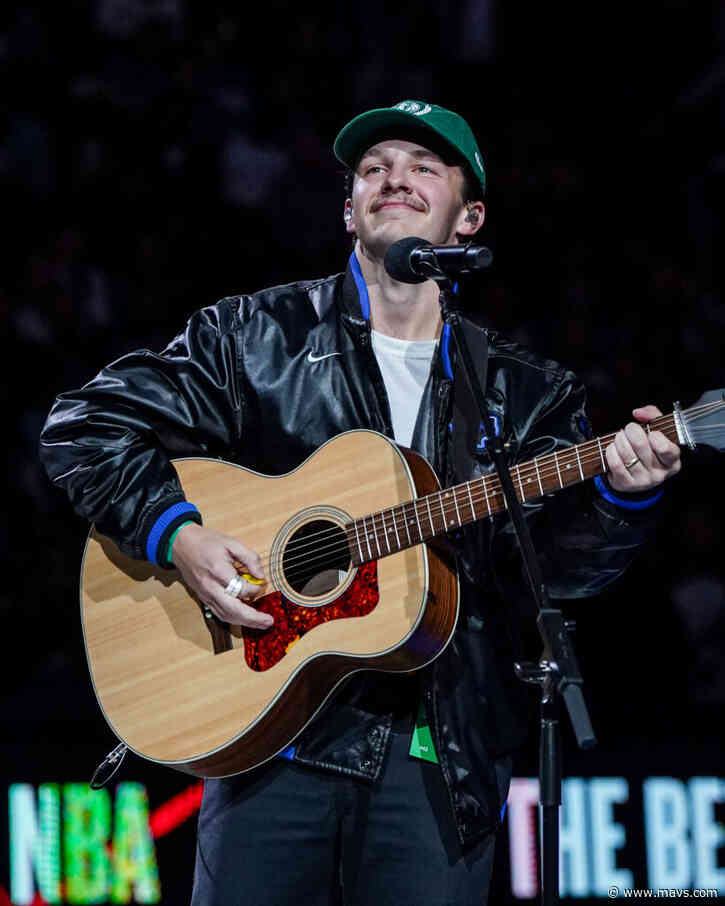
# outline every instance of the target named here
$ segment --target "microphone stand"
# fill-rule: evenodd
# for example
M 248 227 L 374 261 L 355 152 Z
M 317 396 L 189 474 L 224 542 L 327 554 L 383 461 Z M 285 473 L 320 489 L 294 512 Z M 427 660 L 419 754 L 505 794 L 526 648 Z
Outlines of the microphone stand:
M 571 626 L 564 621 L 562 612 L 551 605 L 527 524 L 509 472 L 502 438 L 494 429 L 465 335 L 465 329 L 455 305 L 455 294 L 449 279 L 437 265 L 430 263 L 430 278 L 439 283 L 442 320 L 449 325 L 487 437 L 487 448 L 492 456 L 522 555 L 525 570 L 538 611 L 536 623 L 543 643 L 543 652 L 539 663 L 514 663 L 515 673 L 524 682 L 538 685 L 540 689 L 540 737 L 539 760 L 540 804 L 542 822 L 541 901 L 544 906 L 551 906 L 559 902 L 559 809 L 561 802 L 561 750 L 559 714 L 562 697 L 579 745 L 583 749 L 594 747 L 596 741 L 582 692 L 583 681 L 568 632 Z

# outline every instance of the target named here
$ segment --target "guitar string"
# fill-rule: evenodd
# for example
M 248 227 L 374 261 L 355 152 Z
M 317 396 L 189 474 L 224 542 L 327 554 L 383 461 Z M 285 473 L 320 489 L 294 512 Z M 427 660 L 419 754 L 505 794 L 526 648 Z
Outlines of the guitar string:
M 485 479 L 487 485 L 485 490 L 482 488 L 471 495 L 474 501 L 473 512 L 475 516 L 475 505 L 501 495 L 500 481 L 496 475 L 491 474 L 483 479 L 478 479 L 449 488 L 367 515 L 347 524 L 349 526 L 357 522 L 372 520 L 373 538 L 364 538 L 366 548 L 370 539 L 378 549 L 380 557 L 384 554 L 378 535 L 379 531 L 384 529 L 385 515 L 393 522 L 393 529 L 388 529 L 388 536 L 398 525 L 399 519 L 406 509 L 412 509 L 419 517 L 418 507 L 420 503 L 434 501 L 435 512 L 434 521 L 439 521 L 442 515 L 451 516 L 459 514 L 455 503 L 471 508 L 467 492 L 462 500 L 457 499 L 466 484 L 476 485 Z M 306 561 L 308 565 L 318 560 L 326 561 L 335 553 L 350 554 L 350 547 L 346 534 L 344 544 L 340 544 L 338 540 L 329 545 L 321 547 L 319 541 L 325 537 L 338 539 L 344 529 L 336 527 L 332 529 L 326 529 L 305 537 L 304 542 L 288 545 L 287 550 L 293 549 L 294 555 L 286 559 L 284 567 L 291 568 L 295 562 Z M 609 444 L 616 434 L 601 436 L 578 446 L 578 455 L 571 456 L 575 449 L 571 447 L 558 451 L 555 455 L 559 462 L 559 466 L 569 470 L 574 462 L 581 462 L 582 467 L 600 459 L 599 444 Z M 542 481 L 550 479 L 555 475 L 559 476 L 559 469 L 546 467 L 542 461 L 537 468 L 536 463 L 523 463 L 510 469 L 518 474 L 510 476 L 514 485 L 525 478 L 527 485 L 532 483 L 533 476 Z M 725 402 L 715 401 L 686 411 L 686 415 L 690 418 L 694 409 L 696 417 L 702 417 L 712 411 L 725 407 Z M 650 423 L 650 427 L 658 431 L 658 422 L 673 422 L 672 415 L 661 417 Z M 314 548 L 318 556 L 311 558 L 303 552 L 305 548 Z M 440 495 L 453 496 L 454 491 L 458 492 L 453 502 L 448 502 Z M 705 426 L 697 429 L 699 433 L 709 429 L 717 430 L 717 426 Z M 523 502 L 540 498 L 542 494 L 531 496 L 524 496 Z M 263 552 L 262 557 L 271 565 L 270 552 Z M 396 540 L 395 547 L 400 550 L 411 545 L 405 544 L 399 545 Z M 567 454 L 571 457 L 572 462 L 561 461 Z M 443 525 L 435 531 L 436 535 L 444 531 Z M 543 459 L 553 458 L 554 454 L 545 454 Z M 424 520 L 428 519 L 427 511 L 421 516 Z M 433 536 L 422 535 L 421 541 Z M 521 487 L 515 492 L 521 498 Z M 407 536 L 405 524 L 401 531 Z M 581 483 L 579 478 L 570 484 Z M 484 513 L 477 518 L 483 518 L 488 514 Z M 459 527 L 454 523 L 451 528 Z M 414 524 L 412 518 L 408 524 Z M 591 449 L 596 444 L 596 450 Z M 387 537 L 384 533 L 383 540 Z
M 301 581 L 327 569 L 349 567 L 350 559 L 356 545 L 348 543 L 347 537 L 342 543 L 336 541 L 323 546 L 316 545 L 313 557 L 309 553 L 299 555 L 293 545 L 292 554 L 283 565 L 290 573 L 294 567 L 296 580 Z M 408 530 L 401 528 L 391 546 L 392 529 L 388 529 L 388 535 L 379 536 L 385 525 L 375 523 L 370 539 L 358 540 L 358 547 L 362 557 L 360 564 L 412 547 L 443 533 L 447 530 L 436 513 L 433 519 L 434 533 L 417 532 L 418 538 L 408 536 Z M 503 511 L 498 502 L 502 494 L 498 491 L 490 494 L 488 499 L 493 501 L 497 512 Z M 442 515 L 460 517 L 460 513 L 447 503 L 443 508 Z M 474 506 L 472 510 L 475 519 L 485 518 L 486 513 L 478 514 Z M 400 517 L 404 514 L 402 504 L 399 513 L 394 516 L 398 528 Z M 407 524 L 413 526 L 413 535 L 416 534 L 415 526 L 418 521 L 411 518 Z M 474 498 L 476 504 L 481 503 L 484 498 L 477 494 Z M 452 528 L 458 527 L 463 523 L 452 519 Z M 272 561 L 268 558 L 268 571 L 272 572 Z M 421 500 L 412 502 L 418 513 L 417 505 Z M 465 501 L 461 501 L 465 513 Z M 340 555 L 345 562 L 339 562 Z M 411 513 L 409 503 L 407 513 Z M 402 544 L 399 538 L 403 535 Z M 368 555 L 364 554 L 367 547 Z M 424 521 L 427 514 L 423 514 Z
M 418 507 L 423 503 L 430 500 L 432 496 L 428 495 L 364 517 L 366 524 L 369 518 L 373 523 L 370 538 L 364 536 L 359 541 L 360 548 L 369 546 L 370 551 L 378 550 L 378 555 L 369 559 L 375 559 L 416 545 L 447 530 L 440 522 L 442 516 L 458 516 L 455 504 L 439 498 L 431 510 L 434 527 L 434 535 L 419 532 L 416 525 L 420 518 L 430 523 L 426 506 L 425 512 L 421 514 Z M 328 562 L 328 569 L 335 565 L 329 562 L 336 555 L 350 555 L 351 550 L 347 534 L 343 543 L 337 540 L 344 529 L 339 528 L 321 531 L 316 535 L 330 537 L 330 544 L 320 545 L 319 541 L 303 543 L 289 544 L 286 549 L 293 552 L 284 562 L 284 568 L 289 570 L 304 563 L 309 575 L 313 575 Z M 475 511 L 478 504 L 486 505 L 486 501 L 496 503 L 496 512 L 500 511 L 496 499 L 501 496 L 500 482 L 492 480 L 498 476 L 487 476 L 487 494 L 475 489 L 471 495 L 474 502 L 473 512 L 475 519 L 484 518 L 488 515 L 485 511 L 479 514 Z M 419 535 L 418 540 L 399 545 L 396 538 L 392 549 L 385 550 L 395 527 L 400 538 L 401 533 L 407 542 L 407 528 L 400 525 L 401 516 L 408 520 L 406 524 L 416 526 L 414 533 Z M 388 514 L 394 528 L 389 528 L 385 534 L 379 535 L 385 528 L 384 514 Z M 460 507 L 472 509 L 467 493 L 459 502 Z M 601 459 L 597 456 L 581 457 L 582 466 Z M 534 496 L 527 496 L 523 502 L 531 501 L 545 495 L 538 494 Z M 313 556 L 301 552 L 306 548 L 312 548 Z M 409 518 L 411 509 L 418 515 L 418 519 Z M 575 481 L 565 487 L 582 482 L 578 476 Z M 298 570 L 298 578 L 303 578 L 306 573 Z M 266 559 L 271 572 L 271 560 L 267 555 Z M 479 484 L 483 479 L 476 479 L 470 484 Z M 458 528 L 462 523 L 454 523 L 450 528 Z M 520 499 L 520 488 L 515 491 Z M 437 491 L 432 497 L 438 497 Z M 577 474 L 575 469 L 571 474 Z M 517 480 L 512 476 L 515 484 Z
M 614 433 L 584 442 L 576 448 L 580 454 L 577 458 L 574 447 L 563 448 L 554 454 L 544 454 L 540 462 L 529 461 L 511 466 L 509 471 L 517 471 L 517 475 L 511 477 L 514 482 L 518 481 L 519 474 L 530 483 L 529 479 L 535 475 L 539 476 L 543 479 L 549 479 L 558 474 L 557 464 L 561 466 L 563 457 L 574 453 L 573 462 L 578 458 L 585 464 L 601 458 L 599 451 L 600 445 L 609 444 L 616 434 Z M 306 546 L 311 547 L 317 545 L 317 539 L 327 534 L 338 534 L 340 530 L 327 529 L 305 536 L 305 544 L 295 546 L 299 549 Z M 398 504 L 393 507 L 372 513 L 353 521 L 372 519 L 383 514 L 387 514 L 400 507 L 425 500 L 424 496 L 410 501 L 405 504 Z M 675 430 L 672 415 L 660 417 L 649 424 L 657 431 L 659 422 L 672 422 L 668 427 Z M 699 408 L 715 409 L 725 407 L 725 402 L 717 401 L 705 404 Z M 492 488 L 494 495 L 501 486 L 495 484 L 496 476 L 492 473 L 485 478 L 493 482 Z M 427 496 L 431 499 L 441 493 L 452 492 L 454 488 L 446 488 Z M 706 426 L 698 429 L 699 434 L 705 431 L 718 426 Z M 464 488 L 467 482 L 456 485 L 455 489 L 459 491 Z M 546 460 L 559 460 L 551 468 Z M 572 463 L 563 462 L 565 468 L 570 467 Z M 687 415 L 697 408 L 693 406 L 693 410 L 687 410 Z M 481 479 L 473 479 L 471 484 L 475 483 Z M 590 449 L 596 445 L 596 450 Z
M 517 475 L 511 479 L 518 482 L 518 473 L 530 483 L 529 479 L 535 475 L 539 476 L 543 479 L 548 479 L 558 474 L 557 463 L 551 468 L 545 460 L 557 458 L 561 467 L 563 457 L 574 452 L 574 446 L 560 450 L 555 454 L 544 454 L 540 462 L 531 461 L 511 466 L 511 471 L 517 470 Z M 599 451 L 600 445 L 609 444 L 616 434 L 612 433 L 584 442 L 578 446 L 580 457 L 583 453 L 582 464 L 587 463 L 600 458 Z M 399 504 L 394 507 L 372 513 L 353 521 L 372 519 L 408 504 Z M 306 536 L 307 546 L 311 547 L 317 544 L 317 538 L 330 532 L 322 529 L 320 532 Z M 657 430 L 664 425 L 657 425 L 661 422 L 672 422 L 672 415 L 660 417 L 652 422 L 650 426 Z M 725 402 L 716 401 L 716 402 L 704 404 L 701 408 L 720 408 L 725 407 Z M 454 488 L 443 488 L 440 492 L 444 494 L 454 490 Z M 408 503 L 420 502 L 425 499 L 424 495 Z M 465 482 L 454 487 L 459 491 L 466 486 Z M 704 432 L 709 426 L 698 428 L 698 432 Z M 428 495 L 429 499 L 436 496 L 439 492 Z M 492 473 L 487 479 L 492 481 L 495 477 Z M 501 487 L 493 485 L 493 492 L 496 493 L 496 487 Z M 674 430 L 674 422 L 669 427 Z M 596 450 L 588 449 L 596 445 Z M 564 462 L 565 467 L 572 465 Z M 573 462 L 578 458 L 574 454 Z M 688 415 L 693 410 L 687 410 Z M 474 479 L 472 484 L 480 479 Z M 525 499 L 533 499 L 529 497 Z
M 534 476 L 544 481 L 559 475 L 562 465 L 566 471 L 579 460 L 585 465 L 597 460 L 601 461 L 600 446 L 608 445 L 615 436 L 614 432 L 583 443 L 576 448 L 580 452 L 578 457 L 574 447 L 564 448 L 555 454 L 544 454 L 540 462 L 529 461 L 510 467 L 510 471 L 518 474 L 510 476 L 515 485 L 521 479 L 525 479 L 527 484 L 531 484 Z M 482 479 L 474 479 L 469 482 L 464 482 L 452 487 L 443 489 L 395 506 L 360 517 L 347 525 L 370 519 L 374 522 L 376 518 L 393 513 L 395 509 L 417 504 L 427 499 L 430 501 L 441 495 L 447 496 L 455 490 L 459 494 L 466 488 L 466 484 L 476 484 Z M 304 544 L 296 545 L 296 549 L 301 550 L 305 547 L 317 547 L 319 537 L 329 534 L 339 534 L 339 530 L 326 530 L 306 536 Z M 500 482 L 497 475 L 491 473 L 485 477 L 494 495 L 500 492 Z M 704 404 L 710 408 L 725 408 L 725 402 L 719 402 Z M 699 435 L 712 428 L 716 430 L 717 426 L 706 426 L 698 429 Z M 672 415 L 655 420 L 665 422 L 672 421 Z M 481 496 L 481 492 L 477 491 L 477 502 L 485 499 L 485 494 Z M 435 501 L 436 511 L 440 509 L 439 501 Z M 535 498 L 525 495 L 524 502 Z M 452 512 L 450 503 L 445 503 L 446 508 Z M 546 460 L 556 460 L 551 467 Z M 658 430 L 656 423 L 652 421 L 653 429 Z M 674 431 L 674 423 L 668 426 Z M 572 461 L 566 461 L 567 454 Z M 463 504 L 468 502 L 464 497 Z
M 716 400 L 702 404 L 698 406 L 694 406 L 689 409 L 683 411 L 682 414 L 688 420 L 695 418 L 700 418 L 704 415 L 717 411 L 725 406 L 725 400 Z M 670 416 L 663 416 L 663 418 L 672 417 Z
M 379 529 L 385 529 L 384 521 L 385 523 L 384 515 L 388 513 L 390 521 L 393 523 L 393 528 L 387 530 L 387 536 L 391 535 L 394 530 L 398 528 L 398 521 L 400 517 L 407 514 L 403 511 L 406 507 L 410 508 L 412 504 L 417 510 L 418 504 L 427 498 L 423 497 L 404 504 L 399 504 L 393 507 L 365 517 L 365 523 L 370 517 L 372 524 L 375 546 L 379 548 L 379 543 L 380 539 L 377 537 Z M 299 555 L 306 547 L 314 547 L 317 553 L 323 552 L 323 557 L 316 559 L 326 559 L 327 556 L 331 556 L 333 552 L 338 552 L 349 551 L 349 547 L 346 540 L 344 545 L 335 544 L 324 547 L 320 547 L 318 540 L 305 543 L 299 543 L 294 545 L 294 550 L 298 556 L 289 558 L 288 563 L 291 564 L 296 560 L 305 559 L 306 554 Z M 458 515 L 459 510 L 456 506 L 458 499 L 458 493 L 463 485 L 457 486 L 456 500 L 453 504 L 445 502 L 445 497 L 452 496 L 454 488 L 444 489 L 441 493 L 446 496 L 440 499 L 438 491 L 433 496 L 438 498 L 435 503 L 436 507 L 436 512 L 435 519 L 437 523 L 439 518 L 437 510 L 442 510 L 441 515 L 453 516 L 454 512 Z M 491 496 L 496 496 L 500 494 L 500 482 L 497 483 L 495 480 L 491 480 Z M 583 457 L 579 457 L 583 465 L 587 465 L 594 459 L 600 459 L 600 456 L 592 456 L 585 453 Z M 537 476 L 543 479 L 547 479 L 552 476 L 552 472 L 545 469 L 539 469 Z M 527 477 L 527 484 L 531 483 L 531 477 L 526 473 L 532 473 L 533 469 L 529 467 L 521 470 L 521 478 Z M 325 535 L 330 535 L 335 534 L 338 538 L 342 529 L 332 531 L 327 530 L 317 533 L 317 536 L 321 537 Z M 537 494 L 535 498 L 530 496 L 524 496 L 523 502 L 541 497 L 541 494 Z M 484 499 L 481 495 L 480 491 L 476 491 L 476 502 L 480 502 Z M 470 507 L 470 502 L 464 498 L 460 503 L 465 507 L 467 503 Z M 511 476 L 514 484 L 518 481 L 519 475 Z M 381 525 L 377 526 L 376 517 L 380 516 Z M 401 531 L 407 535 L 407 527 L 403 527 Z M 444 530 L 442 525 L 440 529 L 436 529 L 436 534 Z M 403 549 L 404 546 L 399 546 L 396 542 L 396 548 Z M 517 491 L 517 496 L 521 496 L 519 487 Z M 365 543 L 367 547 L 368 539 L 365 535 Z M 412 518 L 408 524 L 414 524 Z M 579 478 L 577 481 L 572 483 L 581 483 Z M 453 528 L 457 527 L 454 520 Z M 428 495 L 428 502 L 432 498 Z M 494 479 L 493 475 L 488 478 Z M 443 505 L 441 508 L 441 501 L 443 501 Z M 475 516 L 475 506 L 473 510 Z M 309 538 L 316 536 L 306 536 Z M 387 537 L 384 533 L 383 538 Z M 477 483 L 480 479 L 474 481 Z M 394 512 L 399 509 L 398 513 Z M 716 426 L 708 426 L 713 428 Z M 423 518 L 425 519 L 425 513 Z
M 461 483 L 453 487 L 441 489 L 428 495 L 424 495 L 393 507 L 367 514 L 354 520 L 346 525 L 376 520 L 398 508 L 412 505 L 417 506 L 427 500 L 431 501 L 439 495 L 451 494 L 455 489 L 460 494 L 467 484 L 475 485 L 485 479 L 486 489 L 495 494 L 496 488 L 495 481 L 497 477 L 493 472 L 484 477 Z M 338 527 L 334 529 L 324 529 L 306 536 L 303 543 L 296 545 L 296 549 L 300 550 L 306 547 L 317 547 L 319 539 L 324 536 L 338 535 L 342 529 Z M 592 441 L 583 443 L 579 448 L 580 457 L 583 464 L 600 459 L 598 451 L 598 444 L 596 453 L 592 450 L 583 451 L 585 447 L 596 442 Z M 545 454 L 539 466 L 539 473 L 544 480 L 558 474 L 556 466 L 550 467 L 543 462 L 549 457 L 553 458 L 554 454 Z M 571 464 L 566 462 L 565 457 L 573 453 L 574 447 L 564 448 L 556 453 L 560 468 Z M 523 463 L 518 466 L 514 465 L 510 467 L 510 472 L 521 468 L 521 477 L 527 477 L 527 470 L 536 475 L 536 467 L 527 463 Z M 477 501 L 485 501 L 485 491 L 472 489 L 477 496 Z M 440 505 L 436 502 L 436 514 L 440 509 Z M 600 441 L 607 442 L 607 436 L 603 436 Z M 511 476 L 513 481 L 517 481 L 518 477 Z M 573 455 L 572 462 L 576 461 L 576 454 Z M 265 552 L 264 556 L 268 556 L 269 552 Z
M 446 502 L 446 497 L 452 497 L 455 490 L 457 502 L 470 507 L 467 491 L 462 501 L 457 501 L 467 484 L 471 486 L 472 494 L 475 503 L 485 502 L 487 490 L 490 496 L 500 495 L 500 482 L 497 475 L 491 473 L 486 476 L 407 501 L 389 508 L 371 513 L 350 522 L 347 526 L 371 521 L 375 530 L 381 526 L 386 514 L 397 524 L 400 514 L 393 516 L 393 511 L 413 507 L 417 508 L 423 503 L 435 500 L 435 518 L 439 518 L 441 507 L 439 500 L 443 501 L 444 509 L 452 514 L 455 510 L 455 503 Z M 598 450 L 584 450 L 589 441 L 579 447 L 579 457 L 571 456 L 574 448 L 565 448 L 555 454 L 559 460 L 559 469 L 569 470 L 577 459 L 581 460 L 583 466 L 595 461 L 602 461 Z M 304 540 L 294 544 L 295 551 L 302 551 L 307 548 L 319 549 L 319 541 L 325 537 L 337 536 L 345 530 L 337 526 L 331 529 L 324 529 L 306 536 Z M 527 479 L 527 484 L 531 483 L 530 478 L 537 473 L 535 466 L 522 463 L 521 467 L 512 465 L 511 471 L 520 470 L 522 479 Z M 537 471 L 543 481 L 558 475 L 558 469 L 544 464 L 543 459 Z M 474 487 L 485 480 L 486 490 Z M 518 480 L 518 475 L 512 475 L 512 481 L 516 484 Z M 526 495 L 524 502 L 535 498 Z M 570 457 L 572 462 L 566 462 L 567 453 Z M 268 557 L 269 552 L 264 552 L 262 557 Z M 428 519 L 426 511 L 422 518 Z M 545 459 L 554 454 L 545 454 Z M 599 439 L 606 442 L 606 436 Z
M 466 482 L 453 488 L 444 489 L 440 492 L 435 492 L 431 495 L 427 495 L 387 509 L 366 515 L 364 521 L 371 520 L 374 537 L 372 539 L 379 550 L 379 556 L 384 555 L 379 544 L 380 540 L 377 536 L 380 529 L 384 529 L 385 515 L 394 523 L 394 527 L 387 532 L 391 535 L 393 530 L 398 527 L 398 521 L 403 512 L 404 508 L 411 508 L 411 504 L 415 511 L 417 511 L 418 505 L 425 501 L 428 503 L 434 499 L 435 515 L 435 519 L 437 522 L 440 518 L 438 511 L 442 509 L 446 516 L 452 516 L 454 512 L 458 513 L 455 503 L 460 502 L 462 506 L 470 505 L 470 503 L 466 498 L 458 502 L 458 495 L 463 487 L 465 489 Z M 297 556 L 288 558 L 286 565 L 290 566 L 296 561 L 308 559 L 308 555 L 301 552 L 308 548 L 314 548 L 318 554 L 322 552 L 324 556 L 315 558 L 324 560 L 331 556 L 333 552 L 346 553 L 350 551 L 349 545 L 346 537 L 344 544 L 335 543 L 326 547 L 320 547 L 319 540 L 325 536 L 338 538 L 343 529 L 337 527 L 333 529 L 326 529 L 305 537 L 305 541 L 288 546 L 288 551 L 292 546 Z M 523 463 L 519 466 L 512 467 L 512 471 L 520 471 L 520 475 L 512 475 L 512 481 L 516 484 L 521 479 L 526 478 L 527 484 L 531 484 L 531 479 L 534 474 L 543 480 L 551 478 L 554 474 L 558 474 L 558 470 L 544 468 L 542 463 L 537 472 L 536 466 Z M 587 465 L 593 461 L 600 460 L 599 449 L 599 443 L 609 443 L 608 435 L 601 438 L 583 444 L 579 446 L 579 451 L 580 455 L 576 457 L 583 465 Z M 490 483 L 490 497 L 500 496 L 501 491 L 500 487 L 500 483 L 495 475 L 490 475 L 486 477 L 487 483 Z M 443 493 L 446 497 L 452 494 L 455 489 L 458 493 L 456 495 L 456 499 L 453 503 L 447 502 L 438 495 Z M 718 402 L 706 404 L 702 408 L 709 408 L 713 409 L 722 408 L 725 403 Z M 483 502 L 486 495 L 477 489 L 475 496 L 475 503 Z M 571 454 L 574 448 L 566 448 L 556 454 L 557 458 L 563 457 L 567 452 Z M 538 494 L 534 497 L 524 495 L 523 502 L 540 498 L 542 494 Z M 594 444 L 598 445 L 596 451 L 585 449 Z M 482 479 L 476 479 L 469 484 L 477 484 Z M 440 528 L 435 530 L 436 534 L 443 531 L 443 525 Z M 671 416 L 662 417 L 663 421 L 671 420 Z M 399 545 L 396 543 L 396 548 L 403 549 L 406 545 Z M 262 555 L 270 562 L 268 552 Z M 566 467 L 571 467 L 572 463 L 561 463 Z M 359 523 L 364 517 L 347 524 L 349 526 L 356 521 Z M 517 496 L 521 497 L 520 488 L 517 491 Z M 427 513 L 423 513 L 423 519 L 427 519 Z M 365 546 L 368 546 L 368 540 L 365 536 Z M 402 531 L 407 534 L 407 529 L 403 527 Z M 570 484 L 580 483 L 580 478 L 577 481 Z M 412 518 L 408 524 L 414 524 Z M 553 454 L 546 454 L 545 459 Z M 398 515 L 393 511 L 399 510 Z M 453 523 L 452 528 L 458 527 Z M 432 536 L 422 536 L 423 541 L 426 537 Z M 378 526 L 378 517 L 381 524 Z M 714 428 L 716 426 L 705 426 Z M 701 432 L 704 429 L 697 429 Z M 385 534 L 382 538 L 386 538 Z M 489 490 L 488 485 L 486 490 Z
M 386 516 L 392 524 L 391 532 L 396 528 L 407 538 L 406 525 L 414 525 L 416 534 L 421 535 L 417 527 L 418 520 L 430 523 L 428 512 L 429 505 L 434 523 L 439 522 L 443 513 L 447 516 L 455 514 L 454 490 L 459 506 L 471 508 L 468 492 L 462 490 L 469 484 L 475 512 L 479 503 L 484 507 L 501 493 L 497 475 L 490 474 L 462 484 L 413 499 L 386 509 L 374 512 L 346 523 L 354 531 L 355 522 L 359 528 L 359 544 L 372 550 L 378 548 L 383 553 L 386 547 L 384 539 L 388 533 L 378 534 L 383 530 Z M 348 536 L 342 527 L 336 526 L 305 536 L 304 540 L 288 543 L 286 550 L 295 552 L 285 560 L 285 567 L 290 567 L 301 561 L 308 559 L 308 551 L 324 555 L 313 559 L 327 559 L 337 553 L 349 552 Z M 579 455 L 583 467 L 600 459 L 598 451 L 596 455 Z M 539 473 L 543 481 L 557 474 L 555 469 L 540 469 Z M 270 552 L 261 552 L 260 557 L 271 564 Z M 338 541 L 340 534 L 345 534 L 344 545 Z M 578 475 L 578 470 L 571 468 L 568 473 Z M 524 502 L 535 499 L 533 495 L 526 497 Z M 330 538 L 330 544 L 322 545 L 323 540 Z M 512 481 L 517 484 L 519 478 L 512 475 Z M 489 514 L 484 511 L 478 518 L 484 518 Z M 421 540 L 432 536 L 422 533 Z M 522 469 L 521 478 L 526 478 L 526 472 Z M 561 457 L 567 451 L 563 450 L 557 455 Z M 567 463 L 562 462 L 561 466 L 566 470 Z M 578 478 L 572 485 L 582 480 Z M 520 488 L 516 493 L 520 498 Z M 451 503 L 445 497 L 450 496 Z

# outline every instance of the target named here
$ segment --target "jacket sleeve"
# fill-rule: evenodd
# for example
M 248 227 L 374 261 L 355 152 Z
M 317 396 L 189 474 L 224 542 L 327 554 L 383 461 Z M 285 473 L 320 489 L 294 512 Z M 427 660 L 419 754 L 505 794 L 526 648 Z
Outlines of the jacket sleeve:
M 539 553 L 545 581 L 553 598 L 576 598 L 594 595 L 622 574 L 635 557 L 642 544 L 651 533 L 657 520 L 663 488 L 632 496 L 614 491 L 601 479 L 566 488 L 526 509 L 536 549 Z M 590 439 L 591 435 L 585 409 L 586 394 L 583 385 L 570 371 L 564 373 L 550 403 L 536 417 L 519 452 L 518 461 L 523 462 L 541 454 L 557 451 Z
M 62 394 L 53 406 L 40 438 L 40 457 L 53 483 L 65 490 L 77 512 L 97 525 L 98 530 L 112 538 L 127 555 L 166 566 L 166 546 L 173 531 L 186 520 L 202 521 L 193 503 L 187 501 L 171 461 L 171 457 L 224 455 L 238 444 L 242 425 L 242 408 L 237 371 L 239 366 L 235 326 L 238 322 L 237 310 L 231 299 L 193 315 L 185 329 L 160 355 L 144 349 L 125 356 L 103 369 L 94 379 L 80 390 Z

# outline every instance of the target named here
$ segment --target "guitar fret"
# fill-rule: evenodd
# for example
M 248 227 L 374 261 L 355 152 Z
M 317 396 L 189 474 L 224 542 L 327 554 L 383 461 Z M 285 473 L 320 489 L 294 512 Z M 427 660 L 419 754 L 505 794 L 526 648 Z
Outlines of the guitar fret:
M 544 490 L 539 469 L 536 457 L 534 459 L 534 465 L 536 470 L 536 474 L 541 494 L 544 495 Z
M 434 524 L 432 518 L 431 510 L 428 495 L 423 499 L 425 499 L 428 515 L 429 521 L 431 526 L 431 530 L 435 535 L 435 529 Z
M 384 511 L 380 512 L 381 517 L 383 532 L 384 539 L 386 543 L 388 549 L 388 553 L 392 552 L 391 551 L 388 535 L 385 525 Z
M 420 523 L 418 511 L 418 506 L 417 501 L 413 504 L 419 535 L 419 542 L 423 540 L 423 536 L 422 529 Z
M 356 540 L 358 548 L 360 560 L 360 563 L 364 562 L 364 558 L 360 542 L 358 527 L 358 520 L 354 520 L 353 523 L 355 530 Z
M 471 492 L 471 487 L 469 481 L 466 486 L 470 503 L 472 520 L 476 520 L 477 516 L 474 505 L 473 498 Z
M 395 520 L 395 510 L 394 508 L 390 511 L 392 516 L 393 527 L 395 534 L 398 550 L 402 548 Z
M 604 456 L 602 451 L 601 442 L 599 437 L 596 438 L 603 469 L 606 473 L 607 468 Z
M 566 461 L 565 459 L 565 462 L 564 467 L 567 472 L 572 468 L 572 464 L 571 461 Z M 571 451 L 570 449 L 566 451 L 565 451 L 567 456 L 571 459 Z
M 368 549 L 368 555 L 370 560 L 374 559 L 372 553 L 370 542 L 370 537 L 367 531 L 366 522 L 366 517 L 363 517 L 363 529 Z
M 433 492 L 353 520 L 345 525 L 349 555 L 356 565 L 384 557 L 423 542 L 443 533 L 510 508 L 497 474 L 488 475 Z M 504 478 L 511 483 L 522 503 L 551 494 L 557 490 L 556 481 L 561 489 L 608 470 L 606 448 L 615 436 L 611 434 L 590 439 L 510 467 Z M 649 427 L 677 438 L 675 416 L 668 416 L 654 422 Z M 427 519 L 429 527 L 423 530 L 420 506 L 426 507 L 422 518 Z M 485 504 L 486 511 L 478 511 L 479 494 Z M 437 504 L 440 511 L 440 521 L 432 514 Z M 405 534 L 399 529 L 398 518 L 403 520 Z M 480 481 L 480 489 L 474 490 L 474 482 Z M 380 530 L 386 540 L 381 543 Z
M 403 521 L 406 531 L 408 541 L 408 545 L 412 545 L 412 541 L 409 529 L 408 528 L 407 509 L 407 505 L 403 505 L 401 508 L 403 515 Z
M 485 501 L 489 517 L 491 514 L 491 509 L 488 496 L 488 492 L 486 484 L 486 478 L 482 477 L 481 481 L 483 490 L 484 491 Z
M 375 524 L 375 513 L 371 517 L 373 528 L 373 532 L 375 543 L 377 547 L 378 551 L 378 557 L 382 556 L 382 552 L 379 541 L 377 528 Z
M 457 497 L 455 487 L 452 492 L 454 505 L 456 513 L 458 520 L 459 528 L 462 524 L 462 521 L 457 501 Z

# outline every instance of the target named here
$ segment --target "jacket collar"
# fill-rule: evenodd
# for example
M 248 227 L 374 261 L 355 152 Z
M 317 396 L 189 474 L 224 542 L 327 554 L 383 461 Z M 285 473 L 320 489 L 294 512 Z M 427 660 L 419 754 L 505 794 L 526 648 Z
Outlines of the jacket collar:
M 360 330 L 370 331 L 370 302 L 366 283 L 354 250 L 349 259 L 343 282 L 341 304 L 343 314 L 348 323 Z M 439 347 L 439 357 L 444 373 L 451 380 L 453 375 L 450 355 L 450 325 L 444 324 Z
M 370 329 L 370 306 L 367 288 L 360 266 L 354 251 L 350 255 L 343 281 L 341 299 L 341 309 L 347 320 L 360 328 Z

